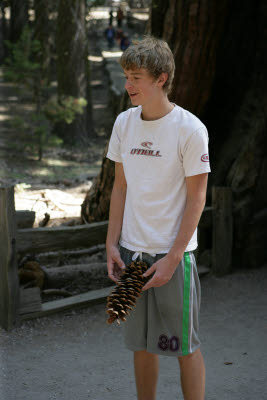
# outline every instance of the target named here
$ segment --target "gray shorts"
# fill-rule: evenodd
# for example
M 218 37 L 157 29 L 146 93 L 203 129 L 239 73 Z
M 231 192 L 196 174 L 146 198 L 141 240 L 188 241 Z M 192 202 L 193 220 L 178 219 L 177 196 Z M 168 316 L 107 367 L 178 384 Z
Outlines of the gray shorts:
M 131 311 L 123 324 L 124 339 L 126 347 L 133 351 L 138 351 L 145 350 L 151 353 L 168 356 L 182 356 L 195 352 L 200 346 L 200 341 L 198 337 L 199 325 L 199 316 L 201 296 L 201 291 L 199 277 L 193 252 L 185 252 L 183 258 L 176 269 L 170 281 L 160 287 L 153 287 L 143 292 L 137 300 L 136 305 Z M 120 246 L 120 253 L 122 259 L 126 265 L 131 262 L 134 252 Z M 166 254 L 158 254 L 154 257 L 146 253 L 142 253 L 142 260 L 150 266 Z

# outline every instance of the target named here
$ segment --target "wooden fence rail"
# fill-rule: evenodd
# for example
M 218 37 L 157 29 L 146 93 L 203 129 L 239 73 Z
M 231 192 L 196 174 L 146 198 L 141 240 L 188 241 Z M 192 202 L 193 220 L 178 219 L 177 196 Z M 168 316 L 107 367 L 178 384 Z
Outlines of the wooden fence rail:
M 102 294 L 95 295 L 93 291 L 69 298 L 55 301 L 59 306 L 44 303 L 40 312 L 33 312 L 29 315 L 20 315 L 19 311 L 21 300 L 19 285 L 17 258 L 29 253 L 33 254 L 69 249 L 86 248 L 105 243 L 108 221 L 72 227 L 34 228 L 18 229 L 18 215 L 15 210 L 14 203 L 14 187 L 0 187 L 0 315 L 0 325 L 7 330 L 11 329 L 24 319 L 32 317 L 37 317 L 68 308 L 75 304 L 84 305 L 105 299 L 111 288 L 104 288 Z M 218 275 L 228 273 L 231 269 L 233 231 L 232 212 L 232 198 L 231 189 L 226 187 L 212 187 L 212 206 L 204 209 L 199 225 L 200 232 L 203 228 L 212 230 L 212 272 Z M 31 288 L 32 293 L 39 288 Z M 28 303 L 32 300 L 27 298 Z

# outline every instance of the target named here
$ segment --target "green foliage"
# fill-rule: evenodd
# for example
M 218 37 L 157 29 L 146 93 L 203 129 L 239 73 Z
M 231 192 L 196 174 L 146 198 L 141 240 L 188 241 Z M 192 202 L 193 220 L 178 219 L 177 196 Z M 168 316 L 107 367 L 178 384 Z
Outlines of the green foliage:
M 61 144 L 62 140 L 51 134 L 54 124 L 58 122 L 63 121 L 69 124 L 73 122 L 77 114 L 82 114 L 87 102 L 85 98 L 75 98 L 71 96 L 65 97 L 59 100 L 52 98 L 47 101 L 47 92 L 49 88 L 48 80 L 46 74 L 38 60 L 40 60 L 41 46 L 38 40 L 33 39 L 33 34 L 30 28 L 26 25 L 19 40 L 16 44 L 6 40 L 5 42 L 10 52 L 10 57 L 6 59 L 6 66 L 3 79 L 19 84 L 28 89 L 32 97 L 32 102 L 36 104 L 36 111 L 31 114 L 30 121 L 25 118 L 17 117 L 13 118 L 10 122 L 11 126 L 23 133 L 25 140 L 25 144 L 24 149 L 38 150 L 39 154 L 39 160 L 41 160 L 44 146 L 51 145 L 57 146 Z
M 83 98 L 74 98 L 73 96 L 69 96 L 61 99 L 60 103 L 54 98 L 49 100 L 44 107 L 44 111 L 47 117 L 48 118 L 55 123 L 63 120 L 69 124 L 74 120 L 76 114 L 83 114 L 83 109 L 87 104 L 87 100 Z
M 41 65 L 37 62 L 33 60 L 37 60 L 41 50 L 40 42 L 36 40 L 32 40 L 32 33 L 29 27 L 25 26 L 21 35 L 20 40 L 16 43 L 12 43 L 8 40 L 4 40 L 6 45 L 10 51 L 10 57 L 5 60 L 5 63 L 8 67 L 4 74 L 4 78 L 9 81 L 16 83 L 21 83 L 32 89 L 36 80 L 40 80 L 41 70 Z

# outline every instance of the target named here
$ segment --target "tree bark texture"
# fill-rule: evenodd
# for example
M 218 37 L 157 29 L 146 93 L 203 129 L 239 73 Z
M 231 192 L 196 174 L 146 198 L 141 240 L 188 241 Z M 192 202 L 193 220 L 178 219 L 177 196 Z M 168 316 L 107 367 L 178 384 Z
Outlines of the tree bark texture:
M 58 54 L 57 65 L 58 95 L 59 99 L 65 96 L 72 96 L 76 98 L 83 97 L 88 101 L 88 105 L 84 109 L 83 114 L 78 114 L 75 119 L 71 124 L 61 123 L 57 125 L 57 134 L 62 137 L 66 143 L 72 144 L 78 142 L 85 144 L 88 143 L 88 138 L 92 129 L 91 107 L 90 102 L 89 78 L 88 42 L 86 37 L 85 16 L 85 2 L 82 0 L 60 0 L 59 3 L 56 38 L 57 56 Z

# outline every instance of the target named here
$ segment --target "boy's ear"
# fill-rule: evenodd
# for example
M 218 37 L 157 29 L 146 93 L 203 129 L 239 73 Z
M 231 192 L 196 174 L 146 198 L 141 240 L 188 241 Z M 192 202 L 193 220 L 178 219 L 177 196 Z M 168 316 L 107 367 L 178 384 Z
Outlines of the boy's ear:
M 158 82 L 162 88 L 163 86 L 167 80 L 168 78 L 168 73 L 164 72 L 166 73 L 162 72 L 159 77 L 158 80 Z

